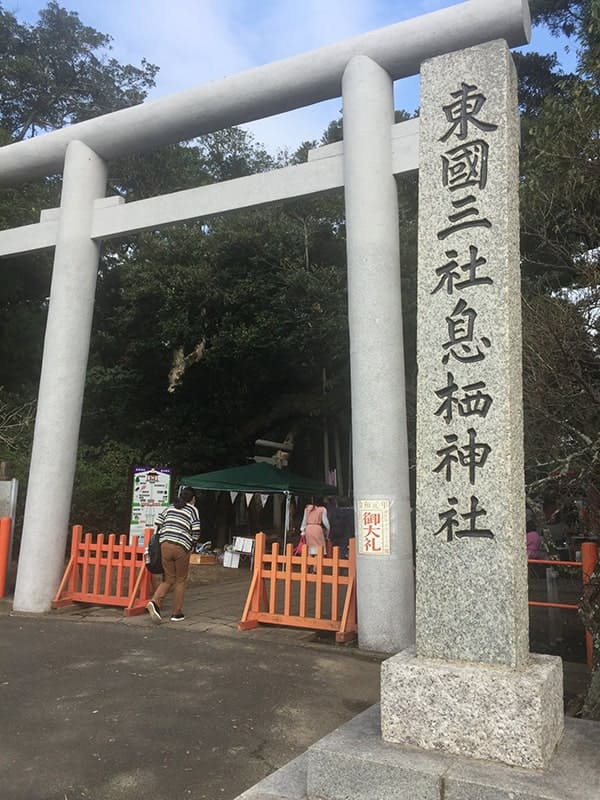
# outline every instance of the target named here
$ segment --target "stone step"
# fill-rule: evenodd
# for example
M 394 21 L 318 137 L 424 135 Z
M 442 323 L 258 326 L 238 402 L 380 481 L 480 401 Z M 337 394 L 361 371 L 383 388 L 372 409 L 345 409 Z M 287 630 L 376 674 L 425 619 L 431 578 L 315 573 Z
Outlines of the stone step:
M 565 719 L 565 733 L 548 767 L 542 770 L 517 768 L 489 761 L 472 759 L 383 742 L 380 732 L 380 710 L 377 704 L 319 741 L 305 753 L 239 796 L 238 800 L 376 800 L 600 800 L 600 770 L 598 766 L 598 754 L 600 750 L 600 724 L 571 718 Z
M 258 783 L 240 795 L 234 800 L 307 800 L 306 788 L 308 751 L 307 751 Z

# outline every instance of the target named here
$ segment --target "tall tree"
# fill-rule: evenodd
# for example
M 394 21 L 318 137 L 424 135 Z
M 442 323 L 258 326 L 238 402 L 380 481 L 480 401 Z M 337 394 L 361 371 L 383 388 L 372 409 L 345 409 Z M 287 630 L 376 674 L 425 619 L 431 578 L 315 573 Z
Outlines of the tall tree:
M 600 7 L 597 0 L 530 0 L 532 20 L 536 23 L 546 25 L 554 35 L 564 35 L 576 44 L 578 59 L 578 73 L 583 77 L 590 80 L 594 83 L 596 91 L 599 87 L 600 75 Z
M 111 38 L 83 24 L 76 13 L 67 11 L 51 1 L 40 13 L 38 22 L 33 25 L 18 22 L 15 16 L 0 3 L 0 143 L 5 144 L 91 117 L 141 102 L 154 83 L 157 67 L 142 61 L 141 67 L 120 63 L 109 55 Z M 12 391 L 32 392 L 37 384 L 50 278 L 50 254 L 44 253 L 5 260 L 0 269 L 0 385 Z M 38 221 L 40 209 L 56 206 L 59 202 L 60 180 L 49 178 L 38 183 L 0 191 L 0 226 L 10 227 Z
M 91 117 L 141 102 L 154 83 L 157 67 L 143 61 L 140 67 L 120 63 L 110 56 L 110 37 L 83 24 L 76 13 L 67 11 L 51 1 L 41 12 L 36 24 L 22 23 L 0 2 L 0 144 L 4 145 Z M 25 486 L 31 425 L 26 424 L 17 439 L 11 434 L 15 420 L 27 421 L 21 413 L 35 397 L 39 375 L 50 281 L 51 254 L 43 253 L 7 259 L 0 264 L 0 385 L 3 389 L 0 425 L 0 458 L 9 457 Z M 0 227 L 5 228 L 37 222 L 41 209 L 55 206 L 59 203 L 60 179 L 51 177 L 37 183 L 0 191 Z
M 553 73 L 554 88 L 529 106 L 523 121 L 523 152 L 521 197 L 524 306 L 524 365 L 527 444 L 527 468 L 531 491 L 541 495 L 551 486 L 566 499 L 599 486 L 600 420 L 595 412 L 598 394 L 599 357 L 597 339 L 598 292 L 600 205 L 598 189 L 600 173 L 600 96 L 598 90 L 598 62 L 593 59 L 600 32 L 597 4 L 587 0 L 575 3 L 561 0 L 537 0 L 532 5 L 533 19 L 569 36 L 578 53 L 578 73 L 571 75 Z M 521 85 L 533 86 L 522 78 Z
M 158 67 L 143 61 L 141 68 L 122 64 L 109 56 L 111 37 L 83 24 L 76 12 L 68 12 L 53 0 L 40 12 L 38 24 L 32 25 L 19 23 L 13 14 L 0 7 L 0 125 L 13 141 L 142 102 L 149 88 L 153 86 Z
M 558 69 L 555 57 L 532 55 L 518 59 L 522 106 L 525 115 L 523 121 L 522 247 L 524 277 L 529 282 L 541 282 L 550 288 L 575 282 L 579 260 L 596 246 L 600 205 L 597 188 L 600 171 L 600 97 L 599 93 L 600 65 L 598 58 L 600 43 L 600 10 L 596 0 L 532 0 L 532 21 L 547 25 L 552 32 L 567 36 L 578 57 L 576 74 L 565 74 Z
M 596 0 L 531 0 L 533 21 L 546 23 L 552 32 L 566 35 L 577 54 L 577 69 L 573 75 L 543 76 L 548 91 L 534 95 L 530 90 L 536 79 L 527 86 L 529 102 L 523 128 L 522 235 L 524 290 L 524 386 L 526 445 L 526 470 L 529 496 L 543 505 L 544 499 L 559 508 L 576 499 L 584 512 L 580 517 L 581 533 L 597 533 L 600 516 L 600 352 L 598 347 L 600 251 L 600 207 L 598 190 L 600 171 L 600 6 Z M 595 667 L 582 714 L 597 719 L 600 708 L 600 619 L 598 603 L 590 603 L 588 594 L 582 608 L 585 624 L 592 633 L 595 645 Z M 597 593 L 597 570 L 594 589 Z

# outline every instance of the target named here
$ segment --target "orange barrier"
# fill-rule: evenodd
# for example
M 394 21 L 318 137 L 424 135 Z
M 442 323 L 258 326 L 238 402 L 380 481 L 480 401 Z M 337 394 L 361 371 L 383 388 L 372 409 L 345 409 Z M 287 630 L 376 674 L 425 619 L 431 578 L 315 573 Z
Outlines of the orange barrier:
M 598 545 L 593 543 L 585 542 L 581 546 L 582 572 L 583 584 L 589 583 L 590 578 L 596 567 L 598 560 Z M 586 629 L 586 643 L 587 663 L 590 670 L 593 668 L 593 638 L 590 632 Z
M 287 545 L 285 554 L 280 555 L 278 542 L 273 545 L 271 553 L 265 551 L 266 536 L 260 532 L 256 536 L 254 568 L 250 588 L 238 629 L 245 630 L 255 628 L 262 623 L 283 625 L 336 632 L 336 641 L 343 642 L 356 638 L 357 633 L 355 576 L 356 572 L 355 540 L 350 539 L 348 559 L 340 558 L 339 548 L 334 546 L 331 558 L 326 557 L 321 548 L 316 556 L 310 556 L 305 545 L 300 556 L 294 556 L 292 544 Z
M 5 597 L 6 587 L 6 582 L 9 565 L 10 540 L 11 536 L 11 517 L 4 517 L 0 519 L 0 598 Z
M 124 617 L 142 614 L 151 595 L 151 579 L 144 562 L 144 547 L 138 544 L 136 536 L 129 545 L 125 534 L 118 537 L 111 533 L 107 539 L 100 533 L 93 542 L 91 532 L 84 535 L 82 525 L 75 525 L 72 532 L 71 554 L 62 580 L 52 604 L 52 608 L 59 608 L 78 602 L 124 607 Z
M 583 542 L 581 546 L 581 561 L 564 561 L 540 559 L 532 559 L 528 560 L 528 564 L 539 564 L 553 566 L 568 566 L 577 567 L 582 570 L 582 585 L 587 584 L 595 568 L 598 558 L 598 545 L 592 542 Z M 540 607 L 557 608 L 571 610 L 578 610 L 579 606 L 576 604 L 554 603 L 537 601 L 529 601 L 529 606 Z M 586 657 L 588 668 L 591 670 L 593 666 L 593 641 L 591 633 L 586 630 Z

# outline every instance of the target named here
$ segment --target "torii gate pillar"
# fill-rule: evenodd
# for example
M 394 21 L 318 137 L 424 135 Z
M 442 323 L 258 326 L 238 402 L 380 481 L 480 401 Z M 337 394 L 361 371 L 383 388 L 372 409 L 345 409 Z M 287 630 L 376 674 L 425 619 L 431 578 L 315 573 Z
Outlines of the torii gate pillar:
M 100 244 L 90 238 L 95 200 L 105 195 L 106 171 L 105 162 L 81 141 L 71 141 L 66 150 L 59 223 L 52 278 L 30 472 L 17 577 L 13 607 L 16 611 L 41 613 L 48 610 L 48 599 L 56 591 L 64 566 L 64 555 L 66 543 L 93 313 Z
M 402 314 L 397 188 L 392 168 L 392 127 L 394 123 L 393 83 L 390 74 L 367 56 L 356 56 L 347 64 L 342 83 L 344 131 L 344 166 L 353 437 L 354 492 L 359 535 L 357 554 L 357 593 L 359 644 L 364 649 L 392 653 L 409 646 L 414 640 L 414 576 L 412 550 Z M 385 543 L 365 536 L 362 516 L 364 508 L 381 504 L 390 511 Z

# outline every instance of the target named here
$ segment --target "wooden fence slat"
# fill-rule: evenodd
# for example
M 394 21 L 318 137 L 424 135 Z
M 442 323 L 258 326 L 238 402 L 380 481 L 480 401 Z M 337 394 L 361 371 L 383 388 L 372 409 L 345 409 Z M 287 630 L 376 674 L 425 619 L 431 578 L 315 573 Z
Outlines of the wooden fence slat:
M 84 537 L 82 555 L 82 560 L 81 583 L 79 587 L 79 591 L 82 591 L 84 587 L 88 587 L 90 568 L 90 560 L 92 541 L 92 533 L 86 533 Z
M 115 540 L 115 533 L 109 535 L 105 577 L 105 583 L 104 594 L 108 596 L 111 592 L 111 589 L 113 576 L 112 571 L 113 571 Z
M 349 557 L 348 582 L 341 623 L 340 628 L 336 635 L 336 641 L 341 642 L 352 640 L 357 630 L 356 611 L 356 600 L 355 585 L 356 571 L 355 567 L 356 563 L 356 558 L 355 539 L 350 539 L 349 544 Z
M 306 600 L 308 584 L 308 549 L 306 545 L 304 545 L 301 550 L 300 573 L 300 577 L 296 580 L 300 580 L 300 594 L 299 617 L 306 617 Z
M 72 532 L 70 557 L 62 579 L 53 602 L 53 608 L 54 607 L 61 607 L 71 603 L 70 598 L 75 590 L 75 576 L 78 548 L 82 533 L 82 526 L 74 526 Z M 54 606 L 54 603 L 58 602 L 61 597 L 60 606 Z
M 284 567 L 285 573 L 284 604 L 284 615 L 289 616 L 291 612 L 292 575 L 293 563 L 293 547 L 291 543 L 288 543 L 286 549 L 286 559 Z
M 83 527 L 80 525 L 76 525 L 72 531 L 72 540 L 71 557 L 73 561 L 73 568 L 70 574 L 69 581 L 69 590 L 72 594 L 76 591 L 77 581 L 77 559 L 83 535 Z
M 253 571 L 250 588 L 243 611 L 241 620 L 238 626 L 239 630 L 248 630 L 259 626 L 256 618 L 259 611 L 259 605 L 263 590 L 264 592 L 262 573 L 255 568 Z M 255 563 L 262 563 L 264 556 L 265 541 L 264 537 L 256 537 L 254 557 L 255 557 Z
M 123 583 L 124 565 L 123 541 L 122 537 L 119 537 L 115 550 L 117 557 L 116 586 L 115 593 L 117 597 L 121 597 L 121 588 Z
M 93 583 L 92 594 L 95 596 L 99 594 L 100 576 L 102 561 L 102 552 L 104 544 L 104 535 L 99 533 L 95 547 L 91 551 L 90 558 L 89 560 L 93 567 Z
M 274 614 L 276 609 L 277 589 L 278 567 L 279 544 L 275 542 L 272 547 L 270 562 L 271 569 L 270 569 L 269 614 Z
M 315 618 L 320 619 L 322 615 L 322 600 L 323 578 L 323 549 L 320 547 L 317 553 L 316 564 L 315 589 Z

